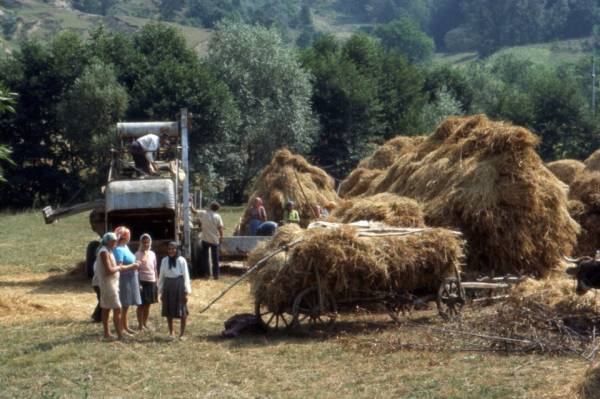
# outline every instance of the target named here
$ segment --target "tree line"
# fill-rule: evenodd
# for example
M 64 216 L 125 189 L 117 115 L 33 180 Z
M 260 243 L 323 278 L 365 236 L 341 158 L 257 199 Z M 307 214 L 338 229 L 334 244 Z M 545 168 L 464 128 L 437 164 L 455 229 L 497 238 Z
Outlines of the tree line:
M 193 112 L 190 158 L 194 185 L 226 202 L 242 203 L 248 186 L 276 149 L 284 146 L 302 154 L 340 180 L 380 143 L 398 134 L 409 135 L 428 133 L 446 116 L 481 112 L 526 126 L 542 137 L 540 152 L 546 161 L 565 157 L 582 158 L 598 146 L 596 114 L 589 105 L 589 61 L 555 67 L 541 66 L 509 56 L 481 61 L 464 68 L 436 67 L 413 60 L 381 41 L 360 33 L 342 41 L 326 34 L 316 39 L 308 48 L 300 50 L 285 43 L 277 29 L 232 22 L 218 24 L 205 58 L 187 46 L 182 34 L 172 27 L 155 22 L 128 36 L 98 28 L 85 39 L 66 31 L 47 43 L 25 40 L 15 52 L 0 61 L 0 91 L 15 93 L 10 99 L 11 111 L 0 108 L 0 161 L 6 183 L 0 183 L 0 202 L 6 207 L 18 208 L 70 202 L 98 196 L 106 175 L 110 148 L 115 142 L 116 121 L 172 120 L 182 106 Z

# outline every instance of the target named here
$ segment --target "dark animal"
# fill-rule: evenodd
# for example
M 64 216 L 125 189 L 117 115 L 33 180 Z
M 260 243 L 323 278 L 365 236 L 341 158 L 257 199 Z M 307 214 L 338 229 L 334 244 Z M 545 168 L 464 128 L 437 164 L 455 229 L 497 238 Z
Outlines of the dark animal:
M 238 337 L 240 333 L 245 332 L 249 332 L 254 333 L 262 331 L 259 324 L 258 320 L 255 315 L 251 314 L 237 314 L 228 319 L 224 324 L 225 330 L 222 331 L 221 336 L 224 338 L 233 338 Z
M 593 258 L 585 256 L 580 258 L 575 259 L 564 257 L 568 262 L 575 265 L 566 269 L 566 273 L 576 278 L 577 280 L 577 284 L 576 293 L 581 296 L 591 289 L 600 289 L 600 261 L 598 261 Z

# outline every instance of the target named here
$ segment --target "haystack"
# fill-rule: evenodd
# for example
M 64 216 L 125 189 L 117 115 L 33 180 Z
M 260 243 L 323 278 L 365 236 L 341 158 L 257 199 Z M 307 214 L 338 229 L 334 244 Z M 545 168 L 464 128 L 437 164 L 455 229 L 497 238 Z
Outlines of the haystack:
M 362 160 L 357 167 L 340 185 L 339 193 L 341 197 L 354 197 L 362 194 L 366 192 L 375 178 L 380 175 L 401 156 L 412 151 L 425 140 L 425 136 L 398 136 L 386 142 L 368 157 Z
M 391 193 L 381 193 L 373 196 L 342 200 L 331 216 L 343 223 L 349 223 L 361 220 L 378 221 L 382 222 L 389 226 L 408 227 L 421 227 L 425 226 L 423 209 L 422 205 L 412 199 L 395 195 Z
M 589 156 L 584 162 L 586 170 L 593 171 L 599 171 L 600 173 L 600 149 L 598 149 Z
M 288 200 L 293 200 L 300 215 L 301 225 L 305 226 L 317 217 L 316 206 L 322 206 L 331 202 L 337 202 L 338 198 L 335 189 L 335 181 L 323 170 L 308 163 L 302 156 L 292 154 L 288 149 L 282 149 L 275 154 L 270 164 L 264 168 L 249 191 L 251 193 L 249 197 L 250 201 L 240 223 L 240 234 L 247 234 L 248 224 L 250 217 L 250 207 L 253 199 L 260 196 L 263 200 L 268 219 L 278 222 L 282 220 L 284 208 Z
M 390 192 L 415 199 L 424 204 L 427 225 L 457 228 L 463 232 L 469 245 L 468 269 L 489 274 L 517 273 L 544 276 L 559 263 L 561 255 L 571 253 L 579 228 L 578 224 L 568 215 L 565 187 L 543 164 L 535 150 L 539 139 L 526 129 L 505 123 L 491 121 L 482 115 L 468 117 L 452 117 L 443 122 L 433 134 L 411 151 L 399 157 L 396 162 L 375 180 L 366 194 L 371 195 L 384 192 Z
M 578 238 L 574 253 L 576 256 L 585 255 L 593 255 L 596 250 L 600 248 L 600 172 L 590 171 L 585 170 L 576 176 L 569 189 L 569 211 L 571 215 L 581 226 L 581 232 Z
M 251 289 L 256 301 L 266 304 L 272 309 L 278 309 L 282 306 L 289 306 L 301 290 L 316 285 L 317 271 L 322 286 L 338 300 L 350 297 L 375 295 L 384 292 L 411 292 L 417 289 L 422 289 L 433 292 L 437 289 L 443 278 L 455 275 L 460 260 L 463 255 L 463 241 L 454 233 L 444 229 L 430 229 L 418 234 L 402 236 L 359 237 L 357 229 L 349 225 L 334 229 L 310 229 L 305 231 L 302 236 L 304 240 L 289 251 L 276 257 L 251 278 Z
M 576 176 L 584 170 L 585 166 L 583 162 L 576 160 L 568 159 L 564 159 L 551 162 L 546 164 L 546 167 L 559 179 L 566 184 L 569 185 L 572 183 Z
M 583 377 L 576 386 L 575 391 L 576 397 L 579 399 L 596 399 L 600 398 L 600 363 L 588 368 Z

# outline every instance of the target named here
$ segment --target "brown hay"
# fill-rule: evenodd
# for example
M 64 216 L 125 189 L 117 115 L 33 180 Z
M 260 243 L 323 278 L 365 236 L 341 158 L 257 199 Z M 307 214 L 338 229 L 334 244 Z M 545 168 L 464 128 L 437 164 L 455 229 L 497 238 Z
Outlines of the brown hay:
M 27 314 L 33 311 L 43 311 L 49 308 L 45 305 L 44 305 L 30 301 L 26 296 L 20 295 L 16 295 L 7 293 L 0 296 L 0 317 L 18 313 L 23 314 Z
M 585 373 L 583 377 L 576 386 L 575 393 L 579 399 L 596 399 L 600 398 L 600 364 L 596 364 L 596 365 L 588 368 Z
M 267 304 L 271 309 L 290 306 L 296 296 L 301 290 L 316 285 L 316 269 L 323 288 L 330 292 L 337 300 L 358 296 L 372 296 L 378 293 L 401 292 L 411 292 L 417 289 L 436 290 L 443 278 L 453 275 L 463 254 L 463 241 L 453 233 L 443 229 L 432 229 L 419 234 L 403 236 L 371 237 L 358 237 L 356 228 L 345 226 L 335 229 L 309 229 L 303 233 L 304 241 L 292 248 L 288 254 L 279 256 L 253 276 L 251 280 L 251 289 L 256 301 Z
M 300 215 L 301 225 L 305 227 L 316 218 L 316 206 L 322 206 L 331 202 L 337 202 L 338 198 L 335 189 L 335 181 L 326 172 L 321 169 L 309 164 L 302 156 L 292 154 L 288 149 L 282 149 L 275 154 L 270 164 L 265 167 L 251 188 L 248 207 L 243 215 L 240 223 L 241 229 L 238 233 L 247 234 L 248 224 L 250 217 L 250 207 L 253 199 L 260 196 L 263 200 L 268 219 L 278 222 L 282 220 L 285 205 L 288 200 L 293 200 Z
M 594 152 L 584 161 L 585 167 L 586 170 L 591 171 L 599 171 L 600 173 L 600 149 Z
M 565 159 L 563 160 L 559 160 L 548 163 L 546 166 L 553 174 L 563 182 L 568 185 L 572 183 L 576 176 L 584 170 L 585 166 L 581 161 L 569 159 Z
M 374 196 L 343 200 L 338 207 L 333 213 L 333 217 L 344 223 L 349 223 L 361 220 L 380 221 L 390 226 L 407 227 L 425 227 L 423 208 L 418 202 L 410 198 L 402 197 L 389 193 L 381 193 Z
M 265 256 L 283 246 L 288 244 L 303 234 L 303 229 L 295 224 L 288 224 L 279 227 L 275 236 L 271 240 L 263 241 L 252 251 L 248 255 L 246 259 L 246 263 L 248 267 L 252 267 Z
M 581 232 L 578 238 L 574 254 L 579 255 L 593 255 L 600 246 L 600 172 L 588 171 L 582 171 L 575 179 L 572 183 L 569 192 L 570 199 L 569 204 L 569 211 L 571 215 L 581 226 Z
M 345 179 L 340 183 L 339 195 L 346 198 L 358 196 L 364 194 L 369 188 L 375 178 L 382 174 L 384 170 L 393 165 L 396 160 L 403 155 L 414 151 L 416 147 L 424 142 L 426 138 L 423 136 L 398 136 L 386 142 L 368 157 L 362 160 L 354 171 Z
M 349 176 L 340 183 L 339 192 L 340 197 L 347 198 L 355 197 L 363 194 L 368 191 L 373 181 L 385 171 L 381 170 L 373 170 L 359 167 L 352 171 Z
M 579 226 L 568 214 L 564 185 L 544 166 L 534 148 L 540 140 L 527 129 L 500 122 L 492 122 L 482 115 L 468 117 L 452 117 L 443 122 L 433 134 L 411 152 L 405 154 L 375 180 L 366 195 L 389 192 L 415 199 L 424 204 L 427 225 L 455 227 L 463 232 L 469 245 L 468 269 L 493 274 L 517 273 L 544 276 L 559 263 L 562 255 L 571 252 Z

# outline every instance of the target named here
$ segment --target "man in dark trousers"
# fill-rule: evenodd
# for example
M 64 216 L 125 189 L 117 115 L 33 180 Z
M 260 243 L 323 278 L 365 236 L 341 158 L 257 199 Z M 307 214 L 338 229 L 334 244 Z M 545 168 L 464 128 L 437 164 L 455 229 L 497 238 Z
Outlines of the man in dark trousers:
M 200 238 L 202 242 L 201 269 L 199 272 L 199 277 L 207 277 L 209 272 L 209 250 L 212 262 L 212 275 L 214 279 L 218 279 L 220 270 L 219 259 L 219 246 L 223 238 L 224 226 L 221 216 L 217 213 L 221 206 L 216 202 L 211 202 L 209 210 L 202 210 L 198 211 L 198 215 L 201 226 L 201 233 Z

